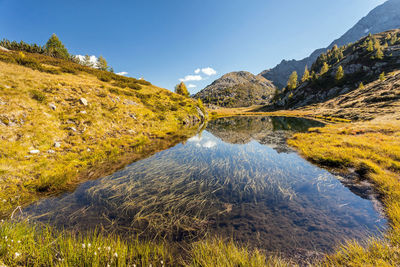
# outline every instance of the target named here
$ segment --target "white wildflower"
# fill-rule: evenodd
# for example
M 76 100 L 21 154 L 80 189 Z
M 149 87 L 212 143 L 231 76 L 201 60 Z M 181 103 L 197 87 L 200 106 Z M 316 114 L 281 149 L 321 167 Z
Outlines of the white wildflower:
M 86 247 L 86 246 L 83 242 L 82 247 L 84 250 Z
M 18 258 L 21 254 L 19 252 L 15 252 L 15 258 Z
M 114 256 L 117 257 L 118 257 L 118 255 L 115 251 Z

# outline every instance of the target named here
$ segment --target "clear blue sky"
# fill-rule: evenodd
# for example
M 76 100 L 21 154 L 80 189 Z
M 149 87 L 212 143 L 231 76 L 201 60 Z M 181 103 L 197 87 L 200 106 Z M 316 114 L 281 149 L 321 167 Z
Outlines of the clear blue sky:
M 345 32 L 372 9 L 385 1 L 381 0 L 203 0 L 133 0 L 129 1 L 75 0 L 64 1 L 56 0 L 39 0 L 35 1 L 21 0 L 0 0 L 0 38 L 44 44 L 52 33 L 56 33 L 73 54 L 103 55 L 114 68 L 116 72 L 129 72 L 128 76 L 143 77 L 156 85 L 170 89 L 187 75 L 194 75 L 194 69 L 210 67 L 216 70 L 218 74 L 209 76 L 200 71 L 201 81 L 186 82 L 198 86 L 190 89 L 193 94 L 223 74 L 231 71 L 246 70 L 256 74 L 279 63 L 283 59 L 300 59 L 309 55 L 314 49 L 326 46 Z

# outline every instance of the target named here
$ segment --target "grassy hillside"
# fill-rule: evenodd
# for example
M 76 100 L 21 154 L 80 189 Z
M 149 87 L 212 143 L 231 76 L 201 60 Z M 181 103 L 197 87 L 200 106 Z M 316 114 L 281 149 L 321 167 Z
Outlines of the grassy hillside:
M 173 144 L 184 136 L 194 133 L 191 127 L 203 120 L 203 108 L 196 102 L 152 85 L 146 81 L 129 78 L 87 67 L 68 61 L 42 55 L 10 51 L 0 51 L 0 214 L 7 214 L 17 206 L 31 202 L 41 195 L 46 195 L 69 189 L 83 180 L 93 179 L 145 155 Z

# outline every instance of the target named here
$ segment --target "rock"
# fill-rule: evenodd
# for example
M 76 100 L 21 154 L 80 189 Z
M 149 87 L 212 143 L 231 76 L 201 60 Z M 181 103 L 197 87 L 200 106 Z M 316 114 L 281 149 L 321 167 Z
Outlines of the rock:
M 85 111 L 80 111 L 81 114 L 86 114 L 88 113 L 84 110 Z
M 69 127 L 68 129 L 73 131 L 76 132 L 77 131 L 75 127 Z
M 61 143 L 59 142 L 55 142 L 54 145 L 55 148 L 60 148 L 61 147 Z
M 52 154 L 56 153 L 55 152 L 55 151 L 50 149 L 50 150 L 47 151 L 47 153 Z
M 196 107 L 196 109 L 201 119 L 201 121 L 205 121 L 206 117 L 206 116 L 202 110 L 198 107 Z
M 85 151 L 90 152 L 91 152 L 91 149 L 90 148 L 86 148 L 88 149 Z
M 130 117 L 136 120 L 137 119 L 135 115 L 136 114 L 129 114 Z
M 29 153 L 32 154 L 38 154 L 41 152 L 38 150 L 30 150 Z
M 0 50 L 3 51 L 4 51 L 8 52 L 9 50 L 1 46 L 0 45 Z
M 50 105 L 49 103 L 49 107 L 53 110 L 56 110 L 57 109 L 56 105 L 51 103 Z
M 131 105 L 138 106 L 139 104 L 131 100 L 125 100 L 124 103 L 126 105 Z
M 88 105 L 88 101 L 84 98 L 80 98 L 79 100 L 82 105 L 87 106 Z

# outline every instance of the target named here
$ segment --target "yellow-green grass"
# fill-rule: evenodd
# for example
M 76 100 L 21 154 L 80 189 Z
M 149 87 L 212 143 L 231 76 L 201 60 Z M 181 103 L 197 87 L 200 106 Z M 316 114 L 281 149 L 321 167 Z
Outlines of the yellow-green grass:
M 47 195 L 70 189 L 78 183 L 88 179 L 93 179 L 132 161 L 173 144 L 181 137 L 193 134 L 195 128 L 183 127 L 183 124 L 197 116 L 199 103 L 145 82 L 137 84 L 137 80 L 127 78 L 122 85 L 114 80 L 100 81 L 98 72 L 80 71 L 77 66 L 74 73 L 57 72 L 51 73 L 20 65 L 15 62 L 5 62 L 0 59 L 0 215 L 9 214 L 16 206 L 26 204 L 33 201 L 43 194 Z M 42 68 L 62 69 L 63 61 L 58 60 L 57 67 L 38 63 Z M 21 56 L 12 52 L 1 52 L 1 56 L 11 58 Z M 37 57 L 37 55 L 24 54 L 24 58 Z M 79 65 L 69 62 L 64 62 L 68 67 Z M 40 150 L 39 154 L 30 154 L 31 150 Z M 81 98 L 85 98 L 89 104 L 85 105 Z M 48 56 L 39 58 L 51 61 Z M 60 147 L 53 146 L 57 142 L 61 143 Z M 133 89 L 127 86 L 131 81 Z M 100 75 L 109 75 L 106 71 Z M 49 105 L 56 105 L 55 110 Z
M 69 232 L 57 231 L 48 226 L 40 226 L 25 222 L 7 222 L 0 222 L 0 265 L 13 266 L 197 266 L 224 266 L 228 267 L 235 266 L 249 267 L 264 266 L 289 266 L 289 264 L 274 256 L 267 257 L 257 250 L 250 250 L 246 247 L 236 244 L 232 241 L 225 241 L 217 238 L 200 241 L 190 245 L 184 253 L 174 244 L 161 242 L 132 240 L 121 240 L 118 236 L 104 235 L 97 231 L 83 234 L 76 234 Z
M 311 129 L 309 133 L 298 133 L 288 143 L 295 147 L 309 160 L 322 166 L 334 169 L 345 174 L 354 171 L 363 179 L 369 179 L 380 194 L 390 223 L 390 228 L 383 239 L 372 239 L 361 245 L 352 242 L 339 248 L 335 254 L 328 256 L 324 264 L 333 265 L 360 266 L 364 265 L 377 266 L 387 266 L 400 265 L 400 142 L 400 121 L 392 119 L 378 118 L 373 121 L 330 125 L 320 128 Z

